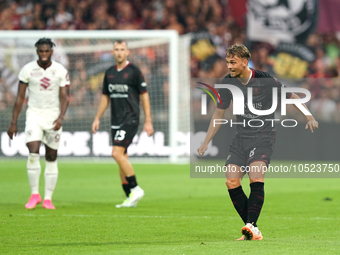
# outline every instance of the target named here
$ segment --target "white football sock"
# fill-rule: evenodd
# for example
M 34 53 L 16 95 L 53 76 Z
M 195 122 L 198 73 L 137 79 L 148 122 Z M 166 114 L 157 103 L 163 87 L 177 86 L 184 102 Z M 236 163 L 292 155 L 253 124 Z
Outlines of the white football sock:
M 27 166 L 27 170 L 29 182 L 31 189 L 31 194 L 39 194 L 39 180 L 41 171 L 40 160 L 39 162 L 40 157 L 39 154 L 35 153 L 30 153 L 28 157 Z
M 58 177 L 58 171 L 57 160 L 52 162 L 46 161 L 46 165 L 44 174 L 45 178 L 45 189 L 44 200 L 49 199 L 47 200 L 51 200 L 56 184 Z

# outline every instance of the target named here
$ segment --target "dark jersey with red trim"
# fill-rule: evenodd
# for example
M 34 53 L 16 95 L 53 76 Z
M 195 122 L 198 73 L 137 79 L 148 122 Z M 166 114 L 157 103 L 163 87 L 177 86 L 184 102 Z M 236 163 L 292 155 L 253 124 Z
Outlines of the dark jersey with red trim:
M 253 107 L 257 110 L 267 110 L 271 108 L 273 103 L 273 92 L 272 88 L 274 87 L 278 88 L 277 92 L 278 96 L 278 106 L 281 98 L 281 88 L 285 86 L 274 77 L 265 72 L 251 69 L 252 71 L 252 76 L 247 85 L 243 85 L 238 78 L 232 78 L 230 74 L 223 78 L 222 84 L 228 84 L 236 86 L 243 92 L 244 98 L 244 114 L 240 115 L 236 115 L 237 119 L 232 125 L 237 127 L 236 135 L 240 137 L 250 138 L 274 136 L 276 132 L 275 128 L 274 113 L 267 115 L 256 115 L 249 110 L 248 103 L 247 89 L 251 86 L 253 95 Z M 229 89 L 220 89 L 219 91 L 221 102 L 218 101 L 217 107 L 221 109 L 227 109 L 229 106 L 232 99 L 233 101 L 233 96 Z M 287 98 L 291 98 L 291 94 L 287 94 Z
M 139 68 L 133 64 L 129 63 L 125 68 L 119 71 L 117 70 L 116 66 L 113 66 L 106 71 L 105 73 L 103 85 L 103 94 L 110 96 L 111 106 L 111 124 L 114 128 L 118 128 L 124 124 L 134 124 L 138 125 L 139 121 L 140 107 L 139 109 L 140 101 L 140 94 L 147 92 L 146 86 L 147 85 L 141 72 Z

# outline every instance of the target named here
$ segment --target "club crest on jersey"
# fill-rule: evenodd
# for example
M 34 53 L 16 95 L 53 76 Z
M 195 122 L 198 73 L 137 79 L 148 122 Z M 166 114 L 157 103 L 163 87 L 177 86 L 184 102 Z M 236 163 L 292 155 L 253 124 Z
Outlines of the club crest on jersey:
M 259 90 L 261 89 L 257 88 L 253 88 L 253 92 L 255 96 L 256 95 L 259 94 Z
M 49 79 L 45 77 L 39 81 L 43 82 L 40 84 L 44 89 L 47 89 L 51 84 L 50 83 L 50 79 Z

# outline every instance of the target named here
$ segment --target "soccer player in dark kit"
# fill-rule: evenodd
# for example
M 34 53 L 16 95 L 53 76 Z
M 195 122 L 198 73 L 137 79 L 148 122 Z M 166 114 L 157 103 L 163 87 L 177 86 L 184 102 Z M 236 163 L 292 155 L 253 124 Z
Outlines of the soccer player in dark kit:
M 131 143 L 137 131 L 139 123 L 140 99 L 141 99 L 143 108 L 145 115 L 145 122 L 142 130 L 147 132 L 148 137 L 154 133 L 151 118 L 149 97 L 147 91 L 147 85 L 139 68 L 128 61 L 127 59 L 129 52 L 126 41 L 119 40 L 114 43 L 113 49 L 113 53 L 117 64 L 108 69 L 105 73 L 103 85 L 103 94 L 92 127 L 94 135 L 99 128 L 100 124 L 100 118 L 103 114 L 111 102 L 111 130 L 113 147 L 112 150 L 112 156 L 119 165 L 119 170 L 123 188 L 127 197 L 122 204 L 115 205 L 117 208 L 126 207 L 136 207 L 137 203 L 144 195 L 144 191 L 138 186 L 133 168 L 128 159 L 127 148 Z
M 252 86 L 253 94 L 253 108 L 260 110 L 267 110 L 271 108 L 272 104 L 272 87 L 278 88 L 278 97 L 281 97 L 281 89 L 284 85 L 266 72 L 250 69 L 248 65 L 251 55 L 247 48 L 242 45 L 235 44 L 229 47 L 226 52 L 226 62 L 230 73 L 224 78 L 222 83 L 234 85 L 242 91 L 244 96 L 244 115 L 237 115 L 237 123 L 249 123 L 248 120 L 256 120 L 253 125 L 237 125 L 237 131 L 229 150 L 229 154 L 226 163 L 226 183 L 230 197 L 236 210 L 242 219 L 245 225 L 241 230 L 243 236 L 236 240 L 263 240 L 262 234 L 258 228 L 257 223 L 262 207 L 264 200 L 264 179 L 265 171 L 258 171 L 258 169 L 264 169 L 269 166 L 270 160 L 273 150 L 276 132 L 272 121 L 265 121 L 269 119 L 274 119 L 274 113 L 267 115 L 256 116 L 250 110 L 247 104 L 247 88 Z M 233 99 L 231 92 L 227 89 L 219 89 L 221 101 L 218 102 L 217 108 L 213 116 L 203 143 L 198 149 L 198 154 L 203 156 L 208 147 L 208 145 L 222 124 L 215 124 L 215 119 L 223 119 L 224 114 Z M 306 117 L 307 123 L 305 128 L 313 131 L 318 128 L 318 123 L 312 115 L 305 114 L 298 107 L 294 105 Z M 246 172 L 248 172 L 251 191 L 248 199 L 242 188 L 241 183 L 242 178 Z M 299 96 L 293 93 L 287 94 L 287 98 L 294 99 L 300 99 Z M 257 122 L 261 122 L 264 124 L 259 127 Z M 306 111 L 308 114 L 308 108 L 304 105 Z M 230 172 L 228 169 L 234 169 Z

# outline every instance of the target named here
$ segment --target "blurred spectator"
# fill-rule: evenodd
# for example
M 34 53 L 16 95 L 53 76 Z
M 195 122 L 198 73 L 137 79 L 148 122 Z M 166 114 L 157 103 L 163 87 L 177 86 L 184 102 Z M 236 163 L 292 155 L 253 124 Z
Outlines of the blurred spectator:
M 70 24 L 70 29 L 77 30 L 85 30 L 87 28 L 87 24 L 84 22 L 83 17 L 83 13 L 81 9 L 76 9 L 74 13 L 74 18 L 72 22 Z
M 143 8 L 141 15 L 142 15 L 142 21 L 140 25 L 140 28 L 143 29 L 152 29 L 157 26 L 156 14 L 157 14 L 155 10 L 150 6 Z M 164 17 L 164 12 L 163 15 Z
M 194 32 L 198 31 L 198 26 L 196 20 L 194 16 L 190 15 L 191 16 L 187 16 L 186 21 L 186 31 L 187 33 Z
M 2 10 L 0 18 L 0 29 L 3 30 L 14 30 L 14 26 L 11 19 L 11 10 L 8 8 L 6 8 Z
M 71 75 L 72 85 L 71 89 L 70 106 L 83 106 L 86 104 L 92 104 L 94 99 L 90 91 L 90 85 L 88 81 L 87 71 L 85 65 L 84 59 L 78 59 L 75 63 L 74 69 L 72 69 Z M 71 118 L 83 118 L 87 115 L 85 107 L 78 107 L 74 108 L 70 107 L 71 111 L 70 115 L 75 115 Z
M 22 13 L 21 19 L 20 21 L 21 25 L 21 29 L 26 30 L 31 30 L 33 27 L 33 16 L 32 9 L 28 8 L 27 8 L 24 13 Z M 29 21 L 31 24 L 32 25 L 28 25 Z
M 117 13 L 116 17 L 118 28 L 119 29 L 136 29 L 138 28 L 137 24 L 138 24 L 135 13 L 133 11 L 132 5 L 128 2 L 123 2 L 122 0 L 118 0 L 116 4 L 117 8 Z
M 78 10 L 79 10 L 78 4 L 78 0 L 68 0 L 67 2 L 67 6 L 66 11 L 73 14 Z M 50 0 L 52 1 L 54 0 Z
M 41 3 L 35 3 L 33 9 L 33 29 L 37 30 L 41 30 L 45 29 L 46 25 L 46 24 L 42 19 L 42 7 Z
M 56 9 L 57 5 L 56 5 L 55 1 L 51 0 L 47 0 L 43 3 L 42 10 L 42 19 L 46 22 L 50 19 L 54 17 L 56 13 Z
M 173 30 L 178 30 L 176 31 L 180 34 L 183 34 L 184 33 L 184 29 L 182 25 L 179 23 L 176 15 L 172 13 L 172 14 L 169 15 L 169 23 L 167 27 L 166 28 L 166 29 Z
M 324 121 L 328 122 L 333 121 L 333 116 L 337 109 L 337 105 L 335 101 L 331 99 L 330 98 L 330 90 L 328 89 L 322 89 L 321 92 L 321 96 L 319 99 L 313 100 L 310 104 L 310 109 L 315 118 L 320 121 Z
M 58 25 L 60 25 L 66 22 L 71 22 L 73 18 L 72 14 L 71 14 L 65 10 L 65 8 L 64 4 L 60 3 L 59 4 L 57 8 L 57 12 L 55 18 L 57 26 Z
M 226 25 L 221 23 L 221 24 L 210 23 L 208 26 L 209 33 L 211 34 L 213 43 L 216 47 L 216 52 L 220 57 L 225 58 L 225 53 L 226 49 L 229 45 L 232 38 L 230 33 L 228 33 L 226 26 Z
M 10 11 L 10 19 L 12 23 L 14 31 L 20 29 L 21 19 L 21 15 L 18 11 L 18 4 L 15 2 L 11 2 L 9 9 Z M 20 12 L 20 9 L 19 10 Z

